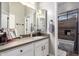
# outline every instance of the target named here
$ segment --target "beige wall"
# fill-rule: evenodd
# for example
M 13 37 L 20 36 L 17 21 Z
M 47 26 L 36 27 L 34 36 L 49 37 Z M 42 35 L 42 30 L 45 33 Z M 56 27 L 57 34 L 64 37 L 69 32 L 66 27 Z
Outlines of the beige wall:
M 35 10 L 29 7 L 25 6 L 25 15 L 27 16 L 32 15 L 35 11 Z

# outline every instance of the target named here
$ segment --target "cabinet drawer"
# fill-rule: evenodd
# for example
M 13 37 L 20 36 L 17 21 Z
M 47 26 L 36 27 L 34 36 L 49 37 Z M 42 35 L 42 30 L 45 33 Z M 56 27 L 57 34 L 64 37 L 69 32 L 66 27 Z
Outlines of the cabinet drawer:
M 1 53 L 1 56 L 18 56 L 19 54 L 19 49 L 15 48 L 11 49 L 5 51 Z
M 21 46 L 18 48 L 21 55 L 24 56 L 33 56 L 34 54 L 34 50 L 33 43 L 29 44 L 28 44 Z
M 33 53 L 34 50 L 33 43 L 29 43 L 31 44 L 26 44 L 18 47 L 7 50 L 1 53 L 1 56 L 19 56 L 23 55 L 27 56 L 28 55 L 32 55 L 30 56 L 34 55 L 34 51 Z
M 34 56 L 34 51 L 31 49 L 22 53 L 21 54 L 20 56 Z
M 23 52 L 28 51 L 28 50 L 33 49 L 33 43 L 29 43 L 31 44 L 26 44 L 17 48 L 20 50 L 23 50 Z

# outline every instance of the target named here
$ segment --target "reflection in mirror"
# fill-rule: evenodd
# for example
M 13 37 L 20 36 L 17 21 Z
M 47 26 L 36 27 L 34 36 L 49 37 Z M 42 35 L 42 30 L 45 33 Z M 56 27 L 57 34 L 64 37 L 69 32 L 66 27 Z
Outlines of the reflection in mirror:
M 36 10 L 32 8 L 27 6 L 28 5 L 23 5 L 22 3 L 18 2 L 2 2 L 0 3 L 1 9 L 1 18 L 0 22 L 1 20 L 0 24 L 0 28 L 5 28 L 11 30 L 13 30 L 17 33 L 15 34 L 17 38 L 18 37 L 21 35 L 29 34 L 34 32 L 35 34 L 37 31 L 46 32 L 47 30 L 47 20 L 46 15 L 47 17 L 47 11 L 43 9 Z
M 34 9 L 27 7 L 25 7 L 25 13 L 26 11 L 25 16 L 25 34 L 29 34 L 33 32 L 35 32 L 35 26 L 34 26 L 36 22 L 36 18 L 35 15 L 36 17 L 35 10 Z
M 46 32 L 47 30 L 47 20 L 46 15 L 47 17 L 47 11 L 46 10 L 40 9 L 41 10 L 37 10 L 36 16 L 37 24 L 37 31 Z

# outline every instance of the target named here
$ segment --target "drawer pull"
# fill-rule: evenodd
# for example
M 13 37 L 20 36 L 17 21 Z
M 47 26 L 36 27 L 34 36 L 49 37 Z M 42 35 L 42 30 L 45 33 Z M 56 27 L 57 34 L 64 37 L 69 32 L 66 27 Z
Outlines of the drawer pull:
M 23 52 L 23 50 L 20 50 L 20 52 Z

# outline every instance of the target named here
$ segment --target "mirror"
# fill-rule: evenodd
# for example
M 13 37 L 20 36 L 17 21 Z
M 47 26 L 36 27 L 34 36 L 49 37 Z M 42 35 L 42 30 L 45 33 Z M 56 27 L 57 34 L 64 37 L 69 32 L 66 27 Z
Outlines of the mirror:
M 28 34 L 32 32 L 35 32 L 35 28 L 34 24 L 36 20 L 36 19 L 35 15 L 36 16 L 35 12 L 37 12 L 33 9 L 28 7 L 26 7 L 25 12 L 26 12 L 25 17 L 25 34 Z
M 38 9 L 36 14 L 37 26 L 37 31 L 46 32 L 47 32 L 47 17 L 46 19 L 47 15 L 47 11 L 43 9 L 39 9 L 39 11 Z
M 16 33 L 16 37 L 19 37 L 21 35 L 29 34 L 33 32 L 41 31 L 42 32 L 46 32 L 47 30 L 47 20 L 46 15 L 47 17 L 47 11 L 42 9 L 36 10 L 24 5 L 19 2 L 2 2 L 0 3 L 1 9 L 1 18 L 0 22 L 1 20 L 0 27 L 2 28 L 6 28 L 14 30 Z
M 35 9 L 33 9 L 20 3 L 21 2 L 2 2 L 0 3 L 1 9 L 1 14 L 0 12 L 1 16 L 1 18 L 0 22 L 1 20 L 0 24 L 0 28 L 4 28 L 8 29 L 6 28 L 10 29 L 14 29 L 16 32 L 16 36 L 19 37 L 20 35 L 24 35 L 32 32 L 36 30 L 34 28 L 35 18 L 36 20 L 35 15 L 36 17 L 35 13 Z

